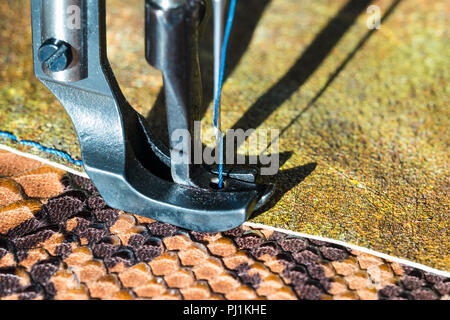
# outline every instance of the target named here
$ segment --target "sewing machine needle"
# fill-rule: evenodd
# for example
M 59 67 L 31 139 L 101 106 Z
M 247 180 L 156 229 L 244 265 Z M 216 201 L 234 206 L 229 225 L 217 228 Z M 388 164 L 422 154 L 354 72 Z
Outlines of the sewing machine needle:
M 220 69 L 222 54 L 223 39 L 224 25 L 224 20 L 225 0 L 213 0 L 214 22 L 214 101 L 217 101 L 219 94 Z M 221 130 L 221 104 L 219 100 L 218 125 L 218 130 Z
M 224 24 L 225 2 L 227 0 L 213 0 L 214 22 L 214 101 L 216 101 L 219 95 L 219 91 L 220 65 L 222 57 L 223 33 Z M 219 100 L 218 128 L 221 131 L 221 118 L 220 114 L 221 104 Z
M 220 99 L 221 81 L 220 77 L 221 75 L 222 54 L 223 46 L 224 20 L 225 0 L 213 0 L 214 32 L 214 105 L 215 103 L 214 127 L 216 139 L 216 144 L 218 145 L 220 154 L 219 167 L 219 182 L 218 187 L 222 189 L 222 176 L 223 154 L 223 136 L 221 130 L 221 103 Z

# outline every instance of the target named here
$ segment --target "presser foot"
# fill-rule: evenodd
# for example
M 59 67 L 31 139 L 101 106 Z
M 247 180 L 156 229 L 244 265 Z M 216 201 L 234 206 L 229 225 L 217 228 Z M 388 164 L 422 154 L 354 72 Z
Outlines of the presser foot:
M 151 125 L 131 107 L 123 95 L 114 76 L 107 58 L 106 47 L 105 0 L 31 0 L 32 7 L 33 54 L 35 74 L 40 80 L 59 100 L 69 115 L 76 130 L 81 148 L 84 168 L 106 202 L 112 207 L 191 230 L 210 232 L 229 230 L 242 224 L 252 213 L 266 202 L 273 192 L 273 185 L 256 184 L 257 174 L 252 171 L 236 172 L 229 170 L 225 172 L 224 187 L 219 190 L 215 184 L 217 177 L 214 168 L 188 164 L 175 165 L 172 160 L 173 146 L 165 147 L 151 135 Z M 192 73 L 196 75 L 197 67 L 190 64 L 179 72 L 188 72 L 191 76 L 176 84 L 183 94 L 174 94 L 176 103 L 182 101 L 181 106 L 169 102 L 168 111 L 187 115 L 179 119 L 173 117 L 168 127 L 191 130 L 196 111 L 192 103 L 198 98 L 196 91 L 192 89 Z M 79 28 L 67 28 L 67 6 L 79 6 L 81 18 Z M 193 16 L 186 12 L 189 24 L 197 19 L 198 1 L 189 0 L 188 8 L 194 10 Z M 191 51 L 179 58 L 190 61 L 197 59 L 195 45 Z M 178 28 L 179 34 L 195 38 L 198 33 L 196 28 L 191 28 L 188 35 Z M 188 147 L 182 152 L 191 152 Z M 159 28 L 159 32 L 164 32 L 164 28 Z

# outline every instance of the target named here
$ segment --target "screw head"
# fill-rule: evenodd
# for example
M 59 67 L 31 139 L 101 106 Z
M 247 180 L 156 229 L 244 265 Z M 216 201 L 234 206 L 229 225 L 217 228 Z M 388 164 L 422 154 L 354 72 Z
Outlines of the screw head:
M 38 54 L 38 58 L 41 63 L 46 66 L 47 70 L 54 72 L 58 72 L 66 70 L 71 63 L 73 58 L 72 54 L 72 50 L 71 46 L 67 43 L 63 41 L 55 39 L 47 39 L 42 45 L 39 50 Z

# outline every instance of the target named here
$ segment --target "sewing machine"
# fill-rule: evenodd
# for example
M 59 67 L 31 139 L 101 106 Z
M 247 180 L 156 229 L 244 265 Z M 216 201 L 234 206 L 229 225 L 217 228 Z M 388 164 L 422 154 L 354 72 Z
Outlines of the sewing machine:
M 105 12 L 106 0 L 31 0 L 32 9 L 33 54 L 35 73 L 40 80 L 57 98 L 70 116 L 78 135 L 85 170 L 107 203 L 112 207 L 193 230 L 211 232 L 227 230 L 241 225 L 251 214 L 265 203 L 273 192 L 273 185 L 261 185 L 256 182 L 258 174 L 253 170 L 237 170 L 225 168 L 222 175 L 217 165 L 194 164 L 192 160 L 200 138 L 194 130 L 194 122 L 199 119 L 199 109 L 202 102 L 202 84 L 198 54 L 198 39 L 211 10 L 214 9 L 215 30 L 215 88 L 219 77 L 221 39 L 223 32 L 223 20 L 224 0 L 147 0 L 145 4 L 146 36 L 146 58 L 149 64 L 162 71 L 166 101 L 167 122 L 170 144 L 166 147 L 151 135 L 151 124 L 132 108 L 122 93 L 107 59 Z M 224 185 L 218 185 L 219 173 Z M 186 133 L 185 137 L 175 134 L 180 131 Z

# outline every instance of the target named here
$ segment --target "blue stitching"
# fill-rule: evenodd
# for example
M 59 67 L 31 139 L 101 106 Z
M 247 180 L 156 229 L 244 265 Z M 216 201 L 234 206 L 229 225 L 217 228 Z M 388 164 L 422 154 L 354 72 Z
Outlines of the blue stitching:
M 21 140 L 14 135 L 8 132 L 0 130 L 0 138 L 6 138 L 18 143 L 18 144 L 26 146 L 29 146 L 37 148 L 42 151 L 56 156 L 64 159 L 78 166 L 83 166 L 83 161 L 74 159 L 67 153 L 53 148 L 49 148 L 42 145 L 34 141 L 26 140 Z

